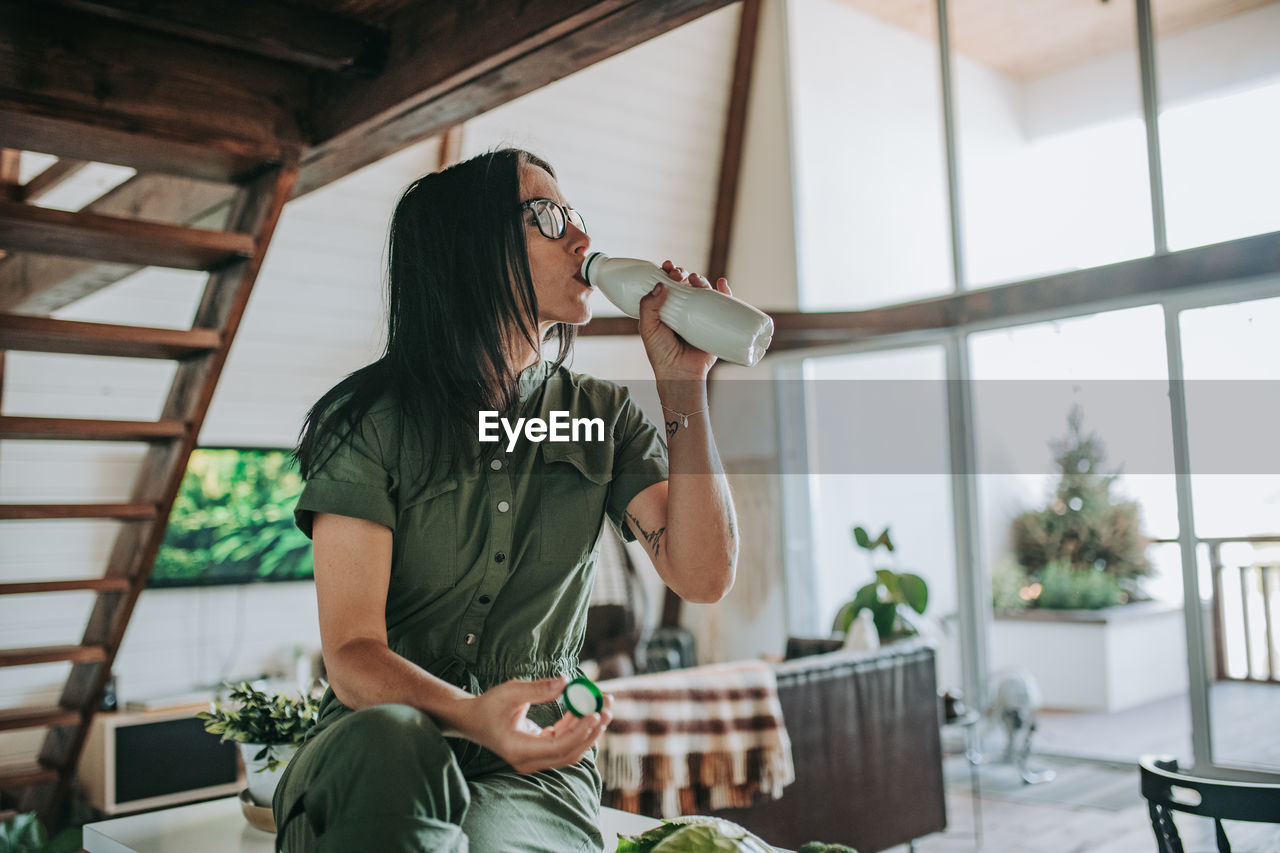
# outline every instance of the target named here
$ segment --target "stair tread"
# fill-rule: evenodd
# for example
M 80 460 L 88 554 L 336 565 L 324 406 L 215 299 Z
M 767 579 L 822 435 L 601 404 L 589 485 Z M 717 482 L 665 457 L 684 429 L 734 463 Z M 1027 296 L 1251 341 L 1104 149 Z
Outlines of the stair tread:
M 152 503 L 88 503 L 74 504 L 40 503 L 38 504 L 0 504 L 0 519 L 11 520 L 89 518 L 107 518 L 132 520 L 154 518 L 158 513 L 158 507 Z
M 0 583 L 0 595 L 31 594 L 49 592 L 78 591 L 122 591 L 129 588 L 129 581 L 122 577 L 112 577 L 110 578 L 89 578 L 39 581 L 21 581 Z
M 142 358 L 183 359 L 213 350 L 220 346 L 222 335 L 215 329 L 170 329 L 64 320 L 48 317 L 0 313 L 0 349 L 25 351 Z
M 44 440 L 115 441 L 156 441 L 182 437 L 187 429 L 184 422 L 175 420 L 153 421 L 132 421 L 82 418 L 52 418 L 0 416 L 0 438 L 9 439 Z
M 100 646 L 77 645 L 55 645 L 19 648 L 0 649 L 0 667 L 30 665 L 40 663 L 59 662 L 90 663 L 105 660 L 105 650 Z
M 70 212 L 0 199 L 0 246 L 11 252 L 28 252 L 89 259 L 114 263 L 196 270 L 213 270 L 254 255 L 255 241 L 251 235 L 174 225 L 80 211 Z
M 81 716 L 79 711 L 55 705 L 53 706 L 31 706 L 0 709 L 0 731 L 11 731 L 23 729 L 75 725 L 80 722 Z
M 55 782 L 58 778 L 57 769 L 49 768 L 34 762 L 21 762 L 12 764 L 0 766 L 0 789 L 8 789 L 17 788 L 41 782 Z

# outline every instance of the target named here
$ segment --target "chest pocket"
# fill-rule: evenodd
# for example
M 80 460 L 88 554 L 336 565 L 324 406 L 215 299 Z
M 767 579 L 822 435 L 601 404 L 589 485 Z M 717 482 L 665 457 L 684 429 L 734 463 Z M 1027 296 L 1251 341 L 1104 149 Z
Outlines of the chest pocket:
M 541 444 L 540 452 L 546 465 L 536 476 L 540 478 L 540 555 L 543 560 L 578 562 L 594 548 L 600 530 L 608 488 L 612 478 L 612 454 L 606 447 L 594 448 L 589 452 L 578 444 L 546 441 Z
M 425 593 L 432 596 L 452 588 L 458 582 L 458 481 L 453 478 L 433 479 L 419 487 L 401 504 L 395 544 L 395 565 L 401 570 L 393 573 L 391 584 L 405 590 L 412 590 L 415 597 Z

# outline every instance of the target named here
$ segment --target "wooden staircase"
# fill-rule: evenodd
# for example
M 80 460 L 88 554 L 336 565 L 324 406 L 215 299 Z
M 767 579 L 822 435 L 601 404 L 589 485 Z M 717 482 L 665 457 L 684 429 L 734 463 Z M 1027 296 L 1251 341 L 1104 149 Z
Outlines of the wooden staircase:
M 213 173 L 235 187 L 225 230 L 212 230 L 85 211 L 71 212 L 38 207 L 23 199 L 84 165 L 76 160 L 61 161 L 25 188 L 10 180 L 0 182 L 0 250 L 9 255 L 31 253 L 141 267 L 153 266 L 207 271 L 208 278 L 190 330 L 176 330 L 73 321 L 14 313 L 0 313 L 0 383 L 5 350 L 176 361 L 178 366 L 159 419 L 147 421 L 0 416 L 0 441 L 139 442 L 148 446 L 128 500 L 122 503 L 0 503 L 0 539 L 6 521 L 38 519 L 110 519 L 122 522 L 103 572 L 90 578 L 0 582 L 0 596 L 91 592 L 96 598 L 79 644 L 0 649 L 0 669 L 56 662 L 71 663 L 69 677 L 56 705 L 0 709 L 0 732 L 40 729 L 47 730 L 37 761 L 0 767 L 0 789 L 11 807 L 39 811 L 46 825 L 55 821 L 73 783 L 77 763 L 135 604 L 147 582 L 164 534 L 167 519 L 279 216 L 295 185 L 299 155 L 281 148 L 251 163 L 214 153 L 195 156 L 188 143 L 156 158 L 169 174 L 209 179 L 212 163 L 226 165 Z

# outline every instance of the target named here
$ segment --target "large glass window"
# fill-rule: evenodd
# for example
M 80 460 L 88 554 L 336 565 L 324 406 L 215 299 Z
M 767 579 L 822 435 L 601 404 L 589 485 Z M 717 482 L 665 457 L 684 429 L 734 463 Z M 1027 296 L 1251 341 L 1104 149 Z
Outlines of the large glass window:
M 1073 409 L 1080 411 L 1083 432 L 1096 434 L 1104 450 L 1107 469 L 1123 469 L 1112 491 L 1140 501 L 1144 532 L 1155 538 L 1177 538 L 1177 512 L 1162 310 L 1156 305 L 978 333 L 969 336 L 977 465 L 980 491 L 982 536 L 993 558 L 999 558 L 1009 540 L 1009 524 L 1014 514 L 1044 502 L 1059 478 L 1052 445 L 1066 438 Z M 1172 601 L 1180 597 L 1180 579 L 1153 579 Z
M 1153 0 L 1160 111 L 1159 125 L 1169 248 L 1177 250 L 1280 229 L 1280 156 L 1280 8 L 1280 2 L 1264 2 L 1188 4 L 1174 0 Z
M 955 549 L 949 455 L 945 352 L 939 344 L 914 348 L 809 358 L 804 361 L 805 398 L 808 405 L 809 488 L 813 624 L 792 627 L 793 633 L 829 634 L 836 612 L 882 567 L 920 575 L 929 586 L 929 601 L 925 614 L 940 628 L 940 683 L 954 688 L 960 686 Z M 855 545 L 853 527 L 862 525 L 873 538 L 888 527 L 896 551 L 871 553 Z
M 966 285 L 984 286 L 1139 257 L 1153 251 L 1151 212 L 1133 2 L 1052 3 L 1045 0 L 995 0 L 985 3 L 952 3 L 952 54 Z
M 951 292 L 952 281 L 936 26 L 932 14 L 921 14 L 916 5 L 852 0 L 809 0 L 788 4 L 788 19 L 801 311 L 860 309 Z

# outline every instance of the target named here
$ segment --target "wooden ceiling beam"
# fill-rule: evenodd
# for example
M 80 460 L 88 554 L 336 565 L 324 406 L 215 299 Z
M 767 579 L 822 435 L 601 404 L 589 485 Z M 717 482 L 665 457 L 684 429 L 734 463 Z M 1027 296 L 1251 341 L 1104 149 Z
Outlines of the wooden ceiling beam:
M 127 165 L 142 170 L 194 176 L 219 181 L 245 179 L 267 162 L 276 162 L 306 146 L 300 118 L 310 103 L 310 82 L 304 69 L 145 31 L 64 8 L 41 3 L 19 2 L 0 5 L 0 147 L 34 151 L 75 159 Z
M 315 145 L 305 156 L 294 196 L 302 195 L 417 142 L 730 3 L 730 0 L 669 0 L 663 3 L 617 0 L 563 0 L 557 3 L 498 0 L 479 5 L 461 0 L 445 4 L 411 4 L 385 22 L 391 35 L 386 71 L 373 81 L 338 80 L 320 87 L 313 122 Z
M 1280 231 L 1227 242 L 1048 276 L 1024 282 L 981 289 L 877 309 L 836 312 L 769 312 L 776 325 L 770 352 L 846 344 L 886 335 L 998 323 L 1035 322 L 1038 318 L 1141 304 L 1165 295 L 1218 283 L 1280 273 Z M 597 317 L 578 331 L 582 336 L 625 336 L 638 334 L 637 321 L 626 317 Z
M 400 97 L 408 100 L 325 141 L 307 154 L 294 193 L 295 198 L 507 101 L 725 5 L 730 0 L 679 0 L 665 4 L 603 0 L 580 0 L 562 5 L 500 0 L 482 21 L 460 0 L 451 14 L 429 4 L 413 4 L 390 22 L 397 62 L 404 62 L 375 81 L 342 81 L 327 92 L 318 122 L 333 129 L 357 120 L 357 107 Z M 50 111 L 42 94 L 59 101 L 54 81 L 15 104 L 11 82 L 34 66 L 29 50 L 25 64 L 14 59 L 20 31 L 24 48 L 30 35 L 16 10 L 0 11 L 0 144 L 75 158 L 117 162 L 147 171 L 220 179 L 241 174 L 252 165 L 282 155 L 275 141 L 231 139 L 222 130 L 162 127 L 165 110 L 195 121 L 201 115 L 189 105 L 210 100 L 173 84 L 164 104 L 147 107 L 158 117 L 141 123 L 121 117 L 143 110 L 108 95 L 101 114 L 64 91 L 60 108 Z M 0 264 L 0 310 L 49 313 L 137 271 L 138 267 L 20 254 Z M 135 215 L 192 225 L 208 213 L 212 189 L 150 173 L 136 177 L 85 209 L 108 214 Z M 91 79 L 78 79 L 77 92 L 131 90 L 130 80 L 144 73 L 143 66 L 114 69 L 100 42 L 90 39 L 81 26 L 70 30 L 69 42 L 51 53 L 50 80 L 70 80 L 87 59 L 99 59 Z M 227 56 L 195 44 L 175 60 L 171 44 L 146 52 L 158 57 L 151 74 L 171 60 L 185 81 L 194 82 Z M 268 87 L 269 102 L 303 108 L 307 102 L 291 80 Z M 258 136 L 270 136 L 272 121 L 289 125 L 292 119 L 268 108 L 255 127 Z M 156 44 L 159 38 L 133 32 L 127 45 Z M 34 41 L 57 41 L 46 21 Z M 127 157 L 104 155 L 105 149 L 130 151 Z M 99 20 L 102 26 L 120 31 L 124 25 Z M 158 204 L 156 197 L 172 196 L 178 203 Z M 237 80 L 250 72 L 236 70 Z M 414 41 L 425 33 L 433 38 Z
M 1135 304 L 1188 289 L 1280 272 L 1280 231 L 1252 237 L 1086 269 L 1071 271 L 1013 284 L 967 291 L 962 293 L 883 308 L 845 312 L 773 312 L 775 324 L 774 342 L 787 349 L 853 342 L 883 335 L 1009 322 L 1034 322 L 1037 318 L 1079 311 L 1102 310 Z
M 49 0 L 58 5 L 141 28 L 314 69 L 366 76 L 379 72 L 386 57 L 387 32 L 353 18 L 333 14 L 308 6 L 264 0 L 220 0 L 216 3 L 193 3 L 188 0 Z

